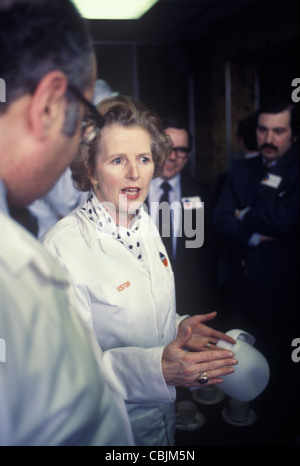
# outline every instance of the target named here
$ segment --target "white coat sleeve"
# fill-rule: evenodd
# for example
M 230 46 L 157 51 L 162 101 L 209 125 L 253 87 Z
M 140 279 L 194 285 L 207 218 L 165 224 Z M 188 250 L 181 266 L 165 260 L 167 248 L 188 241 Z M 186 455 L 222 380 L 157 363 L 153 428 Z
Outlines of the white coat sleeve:
M 107 382 L 117 389 L 121 395 L 126 401 L 138 403 L 169 402 L 173 402 L 176 397 L 175 387 L 166 385 L 162 372 L 161 362 L 163 347 L 159 347 L 146 349 L 142 348 L 129 347 L 109 350 L 103 352 L 103 369 L 105 376 Z

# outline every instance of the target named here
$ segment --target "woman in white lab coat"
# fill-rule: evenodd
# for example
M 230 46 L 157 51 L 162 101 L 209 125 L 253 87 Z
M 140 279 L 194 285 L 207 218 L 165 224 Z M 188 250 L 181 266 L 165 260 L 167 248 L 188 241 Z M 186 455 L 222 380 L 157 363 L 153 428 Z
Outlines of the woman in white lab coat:
M 103 100 L 97 107 L 104 118 L 104 125 L 87 148 L 83 148 L 77 163 L 72 167 L 74 179 L 81 190 L 90 192 L 82 205 L 55 225 L 43 238 L 43 242 L 52 254 L 56 256 L 70 275 L 76 290 L 83 318 L 95 334 L 103 352 L 103 369 L 108 383 L 119 391 L 125 400 L 135 439 L 136 445 L 166 446 L 174 444 L 175 422 L 174 402 L 176 394 L 175 386 L 198 386 L 202 382 L 212 384 L 221 382 L 220 376 L 233 372 L 235 361 L 231 352 L 214 348 L 210 351 L 206 346 L 209 342 L 215 344 L 220 337 L 229 340 L 224 334 L 205 326 L 203 322 L 212 318 L 214 314 L 190 317 L 176 316 L 173 272 L 168 261 L 167 254 L 158 232 L 142 205 L 147 195 L 153 176 L 158 176 L 166 156 L 171 149 L 170 141 L 164 133 L 159 118 L 134 99 L 118 96 Z

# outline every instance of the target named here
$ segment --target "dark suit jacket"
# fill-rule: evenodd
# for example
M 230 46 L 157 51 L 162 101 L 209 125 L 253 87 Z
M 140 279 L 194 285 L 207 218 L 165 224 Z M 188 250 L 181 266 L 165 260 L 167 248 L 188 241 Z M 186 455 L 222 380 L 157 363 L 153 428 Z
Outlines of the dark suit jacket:
M 253 301 L 253 311 L 262 318 L 264 316 L 275 318 L 280 316 L 284 309 L 291 305 L 291 300 L 295 299 L 298 287 L 299 267 L 299 164 L 297 147 L 293 146 L 277 163 L 271 170 L 271 174 L 282 177 L 278 187 L 272 187 L 262 184 L 261 181 L 266 173 L 261 156 L 246 160 L 241 160 L 234 163 L 230 171 L 229 175 L 215 209 L 213 221 L 215 231 L 224 241 L 219 263 L 219 285 L 228 283 L 240 274 L 244 263 L 243 273 L 249 287 L 249 292 Z M 248 246 L 248 242 L 253 232 L 275 238 L 273 241 L 265 241 L 255 247 Z M 235 216 L 235 209 L 243 209 L 247 207 L 251 207 L 242 220 L 238 220 Z
M 212 295 L 212 289 L 211 228 L 212 206 L 212 199 L 209 186 L 202 182 L 192 179 L 185 175 L 181 175 L 181 193 L 182 197 L 190 197 L 199 196 L 204 205 L 204 242 L 202 246 L 198 248 L 186 248 L 186 241 L 193 241 L 194 238 L 190 236 L 190 227 L 186 230 L 183 224 L 184 218 L 184 211 L 182 207 L 182 236 L 177 238 L 176 255 L 175 259 L 172 263 L 175 279 L 176 292 L 177 312 L 182 315 L 187 313 L 192 315 L 204 312 L 208 312 L 208 308 Z M 194 208 L 191 212 L 193 225 L 188 224 L 194 231 L 196 227 L 196 212 Z

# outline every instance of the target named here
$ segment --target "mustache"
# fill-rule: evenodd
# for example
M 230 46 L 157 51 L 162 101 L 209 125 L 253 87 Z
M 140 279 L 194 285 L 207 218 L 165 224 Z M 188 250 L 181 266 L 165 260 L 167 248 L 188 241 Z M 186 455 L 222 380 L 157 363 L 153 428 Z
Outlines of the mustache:
M 277 151 L 278 151 L 278 147 L 270 143 L 265 143 L 259 147 L 260 151 L 262 149 L 271 149 Z

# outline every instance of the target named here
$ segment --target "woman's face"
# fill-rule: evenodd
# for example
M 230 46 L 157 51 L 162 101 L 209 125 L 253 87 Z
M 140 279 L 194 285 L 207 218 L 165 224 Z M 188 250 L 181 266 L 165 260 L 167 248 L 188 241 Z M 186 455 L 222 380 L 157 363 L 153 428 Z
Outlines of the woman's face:
M 98 185 L 95 192 L 99 200 L 103 203 L 118 225 L 127 226 L 135 211 L 145 200 L 147 196 L 154 171 L 154 164 L 151 152 L 151 141 L 150 134 L 139 126 L 125 127 L 116 124 L 104 128 L 101 133 L 101 146 L 96 156 L 94 175 L 90 179 L 94 186 L 96 180 Z

